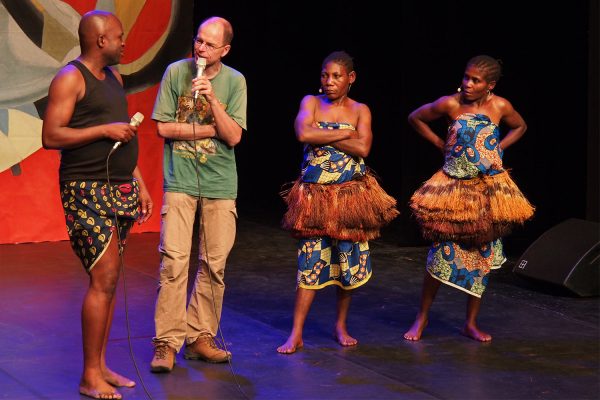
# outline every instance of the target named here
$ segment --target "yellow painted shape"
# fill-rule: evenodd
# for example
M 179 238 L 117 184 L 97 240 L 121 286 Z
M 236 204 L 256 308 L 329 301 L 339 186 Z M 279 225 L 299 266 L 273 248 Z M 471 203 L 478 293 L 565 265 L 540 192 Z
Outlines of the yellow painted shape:
M 18 110 L 8 109 L 8 132 L 0 132 L 0 172 L 8 169 L 29 156 L 42 147 L 41 138 L 42 120 L 38 118 Z

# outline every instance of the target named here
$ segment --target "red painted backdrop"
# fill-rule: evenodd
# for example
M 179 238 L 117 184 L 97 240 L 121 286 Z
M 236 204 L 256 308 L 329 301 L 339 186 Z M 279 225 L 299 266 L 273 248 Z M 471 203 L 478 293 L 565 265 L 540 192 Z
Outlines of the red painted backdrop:
M 19 163 L 20 173 L 16 175 L 9 169 L 0 172 L 0 244 L 64 240 L 68 239 L 59 194 L 58 179 L 59 151 L 40 148 Z M 140 153 L 138 163 L 154 202 L 154 215 L 144 224 L 135 226 L 133 232 L 159 232 L 160 218 L 159 214 L 162 201 L 162 154 L 163 140 L 157 136 L 155 123 L 150 117 L 159 84 L 154 84 L 142 90 L 128 95 L 129 113 L 141 112 L 145 118 L 138 131 L 140 147 Z M 173 2 L 178 0 L 166 1 L 116 0 L 114 11 L 123 23 L 126 33 L 126 42 L 125 55 L 121 61 L 123 65 L 131 63 L 143 56 L 159 39 L 169 27 Z M 80 15 L 94 8 L 94 3 L 86 0 L 67 0 L 68 5 Z M 164 71 L 164 65 L 156 66 L 157 82 Z M 173 27 L 169 29 L 179 29 L 181 34 L 181 27 Z

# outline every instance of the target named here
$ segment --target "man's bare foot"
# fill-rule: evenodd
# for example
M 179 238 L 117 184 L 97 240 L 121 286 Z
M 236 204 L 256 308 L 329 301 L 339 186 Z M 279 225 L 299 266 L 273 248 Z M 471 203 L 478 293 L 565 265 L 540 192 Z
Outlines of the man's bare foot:
M 488 342 L 492 340 L 492 336 L 489 334 L 478 329 L 477 326 L 473 325 L 465 325 L 462 331 L 462 334 L 468 337 L 481 342 Z
M 82 395 L 95 399 L 107 399 L 118 400 L 122 399 L 122 395 L 117 391 L 109 384 L 103 380 L 99 380 L 96 382 L 80 382 L 79 391 Z
M 136 383 L 133 381 L 113 371 L 107 367 L 103 374 L 104 379 L 111 385 L 117 387 L 125 387 L 130 388 L 135 387 Z
M 283 354 L 293 354 L 297 350 L 303 347 L 303 343 L 302 338 L 297 338 L 290 336 L 286 342 L 282 345 L 277 348 L 277 352 Z
M 357 345 L 358 341 L 358 340 L 350 336 L 346 330 L 344 329 L 337 328 L 335 332 L 334 333 L 334 337 L 339 344 L 345 347 L 353 346 Z
M 404 334 L 404 338 L 407 340 L 412 341 L 416 341 L 420 340 L 422 333 L 424 329 L 427 325 L 429 320 L 425 319 L 417 318 L 414 322 L 410 329 Z

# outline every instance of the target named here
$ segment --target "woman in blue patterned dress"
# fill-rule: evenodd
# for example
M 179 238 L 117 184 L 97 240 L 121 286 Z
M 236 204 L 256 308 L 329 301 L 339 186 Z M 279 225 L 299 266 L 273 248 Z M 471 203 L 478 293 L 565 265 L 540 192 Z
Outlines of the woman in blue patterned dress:
M 378 237 L 380 227 L 392 220 L 398 213 L 395 199 L 385 193 L 362 159 L 369 154 L 372 140 L 371 115 L 369 107 L 348 97 L 349 88 L 356 78 L 352 59 L 346 52 L 333 52 L 323 61 L 321 73 L 321 95 L 308 95 L 303 98 L 295 123 L 296 138 L 304 145 L 304 156 L 300 176 L 289 191 L 283 193 L 288 209 L 283 219 L 283 227 L 291 232 L 292 236 L 298 239 L 298 255 L 297 288 L 292 331 L 284 344 L 277 348 L 278 353 L 291 354 L 303 345 L 302 334 L 304 323 L 317 290 L 332 285 L 337 286 L 337 317 L 334 330 L 335 339 L 343 346 L 354 346 L 358 341 L 348 333 L 346 323 L 352 291 L 366 283 L 371 276 L 370 254 L 368 240 Z
M 521 192 L 502 165 L 503 151 L 520 139 L 526 130 L 526 123 L 509 101 L 492 93 L 501 75 L 501 64 L 496 60 L 483 54 L 469 60 L 458 92 L 422 106 L 411 113 L 408 119 L 411 127 L 445 154 L 444 166 L 412 195 L 410 205 L 425 238 L 434 241 L 429 251 L 421 298 L 420 309 L 412 326 L 404 335 L 405 340 L 419 340 L 428 321 L 428 314 L 440 284 L 444 283 L 468 294 L 466 321 L 462 333 L 468 337 L 483 342 L 491 341 L 492 336 L 478 328 L 476 320 L 480 307 L 482 294 L 486 287 L 490 270 L 500 267 L 505 260 L 501 237 L 509 233 L 512 227 L 532 217 L 534 209 Z M 428 123 L 439 118 L 447 118 L 449 126 L 445 141 L 433 132 Z M 502 122 L 510 131 L 500 140 L 499 126 Z

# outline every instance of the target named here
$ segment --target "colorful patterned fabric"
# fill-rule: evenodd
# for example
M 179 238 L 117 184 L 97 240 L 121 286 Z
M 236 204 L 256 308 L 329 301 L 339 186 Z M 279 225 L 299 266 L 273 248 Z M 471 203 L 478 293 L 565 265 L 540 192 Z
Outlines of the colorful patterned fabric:
M 503 152 L 499 145 L 500 133 L 498 126 L 492 122 L 486 115 L 480 114 L 465 113 L 457 117 L 449 127 L 445 148 L 445 163 L 442 169 L 450 176 L 456 178 L 474 178 L 480 174 L 493 175 L 503 172 L 502 159 Z
M 490 270 L 500 268 L 505 261 L 501 238 L 477 248 L 464 247 L 458 243 L 452 242 L 434 243 L 429 250 L 427 261 L 427 271 L 435 278 L 451 286 L 480 298 L 488 283 L 488 274 Z
M 502 166 L 502 150 L 499 145 L 500 134 L 498 126 L 492 122 L 487 115 L 466 113 L 458 116 L 449 126 L 445 149 L 445 162 L 442 169 L 444 178 L 439 171 L 413 195 L 411 206 L 424 232 L 424 237 L 435 236 L 429 232 L 446 229 L 450 232 L 459 226 L 472 227 L 474 235 L 497 231 L 495 225 L 511 225 L 496 222 L 505 216 L 492 215 L 496 209 L 502 209 L 510 214 L 511 203 L 516 206 L 517 193 L 523 196 Z M 490 242 L 475 245 L 460 241 L 434 241 L 429 251 L 426 268 L 431 275 L 444 283 L 480 298 L 487 285 L 490 270 L 501 266 L 505 259 L 501 238 L 495 236 Z M 533 209 L 524 197 L 519 204 L 524 203 L 522 215 L 523 221 L 533 215 Z M 465 220 L 466 216 L 470 215 L 468 205 L 488 204 L 488 207 L 476 206 L 479 210 L 471 220 Z M 510 189 L 515 195 L 505 199 L 501 192 L 505 189 Z M 457 182 L 455 184 L 442 184 L 445 180 Z M 490 226 L 480 232 L 478 226 Z M 436 209 L 436 205 L 443 205 L 443 210 Z M 494 179 L 502 175 L 503 179 Z M 484 177 L 494 177 L 491 180 Z
M 357 177 L 365 175 L 366 171 L 366 167 L 364 161 L 361 157 L 353 157 L 329 145 L 322 146 L 306 145 L 304 155 L 302 166 L 301 177 L 303 182 L 310 183 L 326 184 L 347 182 Z M 317 122 L 318 126 L 323 129 L 343 129 L 356 130 L 353 125 L 345 123 Z
M 138 195 L 139 189 L 137 180 L 128 183 L 112 184 L 112 194 L 106 182 L 94 181 L 73 181 L 63 183 L 61 193 L 68 234 L 72 248 L 81 261 L 88 274 L 103 254 L 111 240 L 115 227 L 115 214 L 118 221 L 119 236 L 121 241 L 118 245 L 121 253 L 125 245 L 127 233 L 139 215 Z
M 337 240 L 326 237 L 312 238 L 299 241 L 298 250 L 298 263 L 297 286 L 306 289 L 319 289 L 331 285 L 336 285 L 344 289 L 353 289 L 362 285 L 370 279 L 372 272 L 368 242 L 354 242 Z

